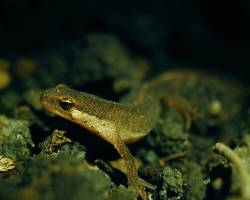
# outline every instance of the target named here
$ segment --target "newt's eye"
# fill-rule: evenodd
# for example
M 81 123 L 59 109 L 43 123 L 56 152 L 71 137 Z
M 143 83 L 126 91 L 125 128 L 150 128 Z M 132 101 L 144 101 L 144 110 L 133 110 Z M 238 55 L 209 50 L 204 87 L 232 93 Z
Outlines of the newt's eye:
M 74 105 L 74 103 L 68 98 L 62 98 L 64 99 L 60 99 L 59 102 L 60 106 L 63 110 L 67 110 L 71 109 Z

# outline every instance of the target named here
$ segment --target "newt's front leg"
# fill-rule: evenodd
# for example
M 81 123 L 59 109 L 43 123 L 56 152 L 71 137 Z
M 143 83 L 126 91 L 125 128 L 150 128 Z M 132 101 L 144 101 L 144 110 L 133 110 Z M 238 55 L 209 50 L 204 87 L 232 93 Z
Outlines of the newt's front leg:
M 113 138 L 113 144 L 116 149 L 121 156 L 125 161 L 127 169 L 127 174 L 128 184 L 129 186 L 134 188 L 139 192 L 141 196 L 144 200 L 148 199 L 147 196 L 147 192 L 146 194 L 145 188 L 154 189 L 156 187 L 151 184 L 140 178 L 138 175 L 134 158 L 130 152 L 124 141 L 122 141 L 118 134 L 117 136 Z

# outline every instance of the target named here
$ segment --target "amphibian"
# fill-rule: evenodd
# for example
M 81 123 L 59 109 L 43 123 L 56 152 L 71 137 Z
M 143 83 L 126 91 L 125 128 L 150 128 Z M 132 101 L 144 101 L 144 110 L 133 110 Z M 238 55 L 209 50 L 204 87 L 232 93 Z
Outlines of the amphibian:
M 185 126 L 186 127 L 190 127 L 190 118 L 193 113 L 192 107 L 182 98 L 175 95 L 171 96 L 172 90 L 169 88 L 174 88 L 175 84 L 182 84 L 182 80 L 185 79 L 187 71 L 181 70 L 177 71 L 168 72 L 155 79 L 144 84 L 131 101 L 126 103 L 120 103 L 111 101 L 83 92 L 76 91 L 66 86 L 61 84 L 53 88 L 44 91 L 40 97 L 40 102 L 45 109 L 61 117 L 76 123 L 81 126 L 112 144 L 121 156 L 126 161 L 127 171 L 128 185 L 138 189 L 142 194 L 145 188 L 145 187 L 153 189 L 154 187 L 139 177 L 137 171 L 135 164 L 134 159 L 126 145 L 138 141 L 149 133 L 155 125 L 160 115 L 160 110 L 163 102 L 164 103 L 177 109 L 183 117 Z M 197 73 L 190 73 L 195 77 Z

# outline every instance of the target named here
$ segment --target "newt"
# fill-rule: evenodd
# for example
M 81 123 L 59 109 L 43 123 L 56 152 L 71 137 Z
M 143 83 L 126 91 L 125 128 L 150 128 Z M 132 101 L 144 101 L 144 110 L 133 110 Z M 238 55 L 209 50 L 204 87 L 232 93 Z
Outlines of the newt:
M 127 173 L 128 185 L 137 189 L 145 198 L 145 188 L 154 189 L 155 187 L 139 177 L 136 167 L 134 159 L 126 144 L 131 144 L 145 137 L 155 126 L 159 118 L 162 105 L 163 104 L 176 108 L 183 117 L 186 129 L 190 126 L 193 109 L 184 99 L 177 96 L 171 96 L 172 90 L 176 85 L 181 85 L 186 76 L 187 72 L 184 70 L 175 70 L 161 75 L 161 76 L 142 85 L 141 89 L 136 94 L 129 102 L 123 103 L 110 101 L 88 93 L 78 91 L 71 89 L 65 85 L 61 84 L 53 88 L 43 91 L 40 97 L 41 104 L 46 110 L 75 123 L 83 127 L 92 133 L 97 135 L 113 145 L 114 147 L 125 161 L 127 168 Z

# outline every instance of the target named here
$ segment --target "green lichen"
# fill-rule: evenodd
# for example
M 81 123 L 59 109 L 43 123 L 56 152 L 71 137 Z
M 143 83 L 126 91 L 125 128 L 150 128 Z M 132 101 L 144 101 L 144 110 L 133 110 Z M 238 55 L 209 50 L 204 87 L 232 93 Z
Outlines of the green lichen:
M 16 109 L 14 114 L 15 118 L 15 119 L 22 120 L 26 121 L 27 122 L 29 126 L 35 125 L 35 124 L 40 126 L 44 126 L 41 120 L 40 121 L 37 115 L 36 115 L 30 107 L 26 106 L 21 106 Z
M 147 137 L 147 142 L 151 148 L 155 150 L 159 156 L 163 156 L 175 154 L 181 152 L 185 152 L 190 148 L 190 144 L 188 138 L 188 133 L 183 127 L 183 122 L 181 117 L 179 113 L 175 110 L 170 108 L 165 111 L 158 123 L 151 134 Z
M 173 169 L 169 167 L 165 167 L 163 170 L 162 175 L 162 186 L 160 186 L 160 190 L 158 194 L 157 195 L 160 199 L 165 200 L 175 200 L 182 199 L 184 196 L 184 183 L 185 183 L 182 175 L 180 171 L 176 169 Z
M 209 128 L 218 127 L 222 128 L 232 123 L 234 119 L 239 119 L 244 105 L 246 94 L 245 89 L 240 85 L 236 83 L 221 79 L 216 77 L 212 77 L 211 78 L 209 74 L 199 79 L 195 79 L 189 78 L 185 83 L 185 87 L 177 88 L 177 93 L 182 96 L 188 99 L 191 103 L 196 109 L 199 115 L 195 121 L 194 119 L 194 125 L 198 130 L 200 134 L 211 134 L 208 132 Z M 235 134 L 234 130 L 231 129 L 230 133 Z M 218 134 L 223 134 L 223 130 Z M 229 133 L 227 130 L 227 136 Z
M 26 159 L 31 156 L 31 153 L 33 145 L 34 145 L 31 136 L 30 130 L 29 130 L 27 121 L 11 119 L 3 116 L 0 116 L 0 155 L 3 155 L 11 158 L 15 160 L 22 160 Z
M 39 195 L 39 199 L 80 199 L 84 198 L 93 199 L 104 199 L 108 197 L 109 191 L 112 186 L 109 178 L 101 171 L 97 169 L 91 169 L 83 158 L 79 158 L 63 154 L 55 156 L 47 157 L 38 157 L 34 159 L 26 166 L 25 175 L 24 188 L 29 187 L 35 193 Z
M 185 163 L 180 169 L 183 174 L 183 177 L 186 184 L 185 197 L 186 200 L 201 200 L 205 198 L 206 192 L 206 185 L 204 180 L 204 176 L 202 173 L 202 171 L 201 166 L 193 162 L 185 162 Z
M 4 113 L 7 116 L 11 116 L 13 114 L 13 110 L 20 104 L 21 100 L 21 98 L 19 94 L 12 88 L 13 89 L 9 89 L 3 92 L 1 92 L 0 101 L 0 113 Z
M 17 190 L 16 190 L 14 185 L 10 182 L 2 179 L 0 177 L 0 199 L 7 200 L 14 200 L 18 199 Z
M 115 187 L 112 191 L 109 197 L 107 198 L 110 200 L 118 200 L 116 199 L 123 200 L 135 200 L 137 199 L 137 195 L 135 191 L 129 188 L 125 188 L 124 186 L 120 185 L 119 187 Z
M 58 199 L 69 199 L 78 200 L 82 199 L 107 200 L 116 199 L 118 194 L 123 199 L 136 199 L 137 194 L 130 191 L 122 187 L 118 188 L 113 184 L 107 174 L 106 174 L 94 166 L 89 165 L 84 158 L 83 151 L 79 151 L 83 148 L 76 145 L 64 145 L 63 149 L 59 153 L 44 157 L 42 155 L 35 158 L 30 162 L 26 164 L 26 169 L 24 172 L 23 186 L 19 190 L 20 195 L 28 189 L 40 199 L 47 199 L 51 200 Z

